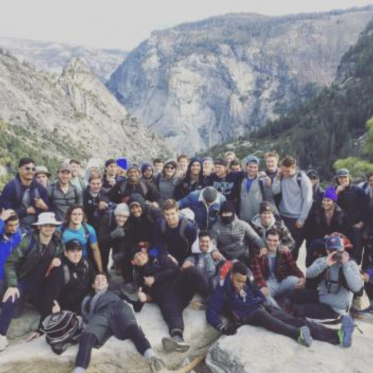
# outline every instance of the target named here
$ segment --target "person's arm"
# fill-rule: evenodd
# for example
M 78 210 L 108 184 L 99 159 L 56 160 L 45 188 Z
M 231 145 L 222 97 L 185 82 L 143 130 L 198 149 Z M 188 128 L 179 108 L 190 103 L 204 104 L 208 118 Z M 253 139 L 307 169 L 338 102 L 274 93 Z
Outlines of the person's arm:
M 186 208 L 191 207 L 192 203 L 193 196 L 194 192 L 190 193 L 188 195 L 177 202 L 178 206 L 180 210 Z
M 261 266 L 259 257 L 256 253 L 251 260 L 251 263 L 250 268 L 254 277 L 255 284 L 261 289 L 267 287 L 267 284 L 264 278 L 262 270 L 262 266 Z
M 249 244 L 254 246 L 256 249 L 260 249 L 266 247 L 266 245 L 264 241 L 248 223 L 244 222 L 241 222 L 244 224 L 245 232 L 245 240 L 249 242 Z
M 97 241 L 96 243 L 90 245 L 91 249 L 92 249 L 93 253 L 94 260 L 97 266 L 97 268 L 100 272 L 103 271 L 102 266 L 102 260 L 101 255 Z
M 225 326 L 220 316 L 224 306 L 223 287 L 219 286 L 214 290 L 208 302 L 206 313 L 206 317 L 209 324 L 219 331 Z
M 304 278 L 304 275 L 297 265 L 295 260 L 290 252 L 286 252 L 286 253 L 281 254 L 286 256 L 286 260 L 287 260 L 291 275 L 295 276 L 299 278 Z
M 112 202 L 119 204 L 121 202 L 122 194 L 121 188 L 122 184 L 125 181 L 118 181 L 114 186 L 108 193 L 102 193 L 98 201 L 107 203 Z
M 165 256 L 159 259 L 162 267 L 158 272 L 153 275 L 154 279 L 154 284 L 152 285 L 158 285 L 162 283 L 167 282 L 173 279 L 177 274 L 179 270 L 178 266 L 167 256 Z
M 111 232 L 109 228 L 109 214 L 105 214 L 102 218 L 99 225 L 98 234 L 98 240 L 100 245 L 108 246 L 111 245 L 113 240 L 111 236 Z
M 328 268 L 327 260 L 325 259 L 328 259 L 324 257 L 316 260 L 310 267 L 306 269 L 306 278 L 315 278 Z
M 185 235 L 189 243 L 189 249 L 191 252 L 192 245 L 193 245 L 197 238 L 197 228 L 190 222 L 188 222 L 185 232 Z
M 303 174 L 302 173 L 303 176 L 301 182 L 302 206 L 300 214 L 297 220 L 297 223 L 304 225 L 305 222 L 308 216 L 313 204 L 313 193 L 312 184 L 309 178 Z
M 342 262 L 342 266 L 344 275 L 349 289 L 353 292 L 357 292 L 363 288 L 364 284 L 364 282 L 360 273 L 360 271 L 356 262 L 349 260 L 348 253 L 346 252 L 342 255 L 347 255 L 347 259 L 344 259 L 345 263 Z
M 145 197 L 148 201 L 153 202 L 160 204 L 162 199 L 160 194 L 156 186 L 152 183 L 148 183 L 146 184 L 148 191 L 147 196 Z M 140 182 L 144 182 L 145 183 L 144 181 L 140 180 Z
M 135 301 L 130 298 L 124 293 L 122 291 L 118 291 L 117 293 L 121 298 L 122 299 L 128 303 L 130 303 L 133 307 L 135 312 L 140 312 L 142 309 L 144 305 L 144 303 L 138 300 Z
M 278 175 L 276 175 L 273 179 L 271 188 L 272 188 L 273 195 L 277 195 L 281 193 L 282 190 L 281 185 L 281 177 Z

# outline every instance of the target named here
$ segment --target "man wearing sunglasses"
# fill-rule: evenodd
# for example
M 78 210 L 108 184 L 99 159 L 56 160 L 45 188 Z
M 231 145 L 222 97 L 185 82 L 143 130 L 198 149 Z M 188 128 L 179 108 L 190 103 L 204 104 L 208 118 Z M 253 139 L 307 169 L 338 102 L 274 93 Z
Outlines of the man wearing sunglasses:
M 19 160 L 18 168 L 18 172 L 15 178 L 5 185 L 1 200 L 1 208 L 6 210 L 11 209 L 15 211 L 19 217 L 21 229 L 25 231 L 29 230 L 32 224 L 36 222 L 39 214 L 44 211 L 48 211 L 48 194 L 46 189 L 41 184 L 37 183 L 34 177 L 36 169 L 34 160 L 30 158 L 23 158 Z

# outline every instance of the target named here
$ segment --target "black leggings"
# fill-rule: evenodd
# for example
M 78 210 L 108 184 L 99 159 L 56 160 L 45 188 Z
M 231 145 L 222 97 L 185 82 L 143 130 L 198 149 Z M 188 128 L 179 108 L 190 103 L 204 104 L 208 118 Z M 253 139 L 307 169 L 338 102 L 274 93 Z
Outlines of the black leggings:
M 94 334 L 90 333 L 83 333 L 80 340 L 78 353 L 76 359 L 75 363 L 75 367 L 80 367 L 86 369 L 90 364 L 92 348 L 98 343 L 98 339 Z M 132 325 L 127 328 L 126 332 L 126 336 L 134 343 L 136 348 L 141 355 L 144 355 L 145 351 L 151 348 L 150 344 L 142 331 L 138 325 Z
M 296 340 L 299 335 L 299 331 L 302 326 L 307 326 L 310 330 L 312 337 L 319 340 L 333 344 L 339 344 L 339 339 L 337 331 L 326 327 L 322 325 L 289 315 L 280 309 L 273 307 L 268 307 L 265 309 L 259 309 L 249 314 L 242 320 L 244 324 L 256 326 L 260 326 L 275 333 L 287 336 Z

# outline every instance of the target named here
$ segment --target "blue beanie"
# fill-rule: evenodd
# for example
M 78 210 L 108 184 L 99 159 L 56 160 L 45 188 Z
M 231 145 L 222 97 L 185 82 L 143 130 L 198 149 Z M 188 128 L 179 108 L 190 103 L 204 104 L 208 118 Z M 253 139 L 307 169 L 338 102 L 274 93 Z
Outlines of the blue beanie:
M 338 200 L 338 196 L 334 187 L 328 187 L 325 191 L 322 198 L 326 198 L 331 200 L 335 202 Z

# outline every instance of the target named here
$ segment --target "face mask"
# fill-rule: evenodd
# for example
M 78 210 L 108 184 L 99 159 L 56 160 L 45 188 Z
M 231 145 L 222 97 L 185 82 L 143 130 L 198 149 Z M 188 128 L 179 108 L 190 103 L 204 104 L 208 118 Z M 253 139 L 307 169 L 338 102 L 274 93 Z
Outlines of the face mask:
M 235 215 L 234 213 L 230 216 L 221 216 L 221 220 L 223 224 L 228 224 L 232 223 L 233 219 L 234 220 Z

